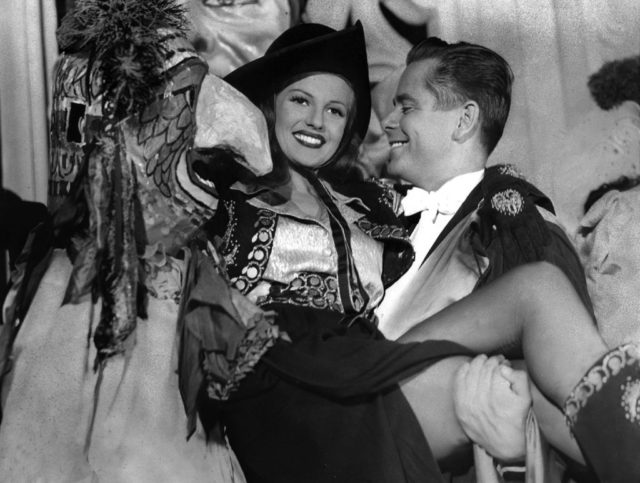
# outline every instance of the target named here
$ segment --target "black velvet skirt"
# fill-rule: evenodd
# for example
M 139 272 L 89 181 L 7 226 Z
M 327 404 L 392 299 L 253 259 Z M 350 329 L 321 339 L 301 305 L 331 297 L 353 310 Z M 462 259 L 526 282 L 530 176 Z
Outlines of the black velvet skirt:
M 389 341 L 365 318 L 358 318 L 345 325 L 341 314 L 284 304 L 263 307 L 278 312 L 277 323 L 288 335 L 292 342 L 279 341 L 268 351 L 230 399 L 217 407 L 231 445 L 249 482 L 374 482 L 378 483 L 439 482 L 443 479 L 415 415 L 398 386 L 399 382 L 447 356 L 469 354 L 468 350 L 455 343 L 444 341 L 405 344 Z

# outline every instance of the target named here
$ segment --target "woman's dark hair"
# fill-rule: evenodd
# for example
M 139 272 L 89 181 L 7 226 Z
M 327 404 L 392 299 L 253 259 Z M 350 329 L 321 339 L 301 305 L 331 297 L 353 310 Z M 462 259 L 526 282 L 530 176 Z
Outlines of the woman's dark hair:
M 603 196 L 608 192 L 614 190 L 621 191 L 625 191 L 640 185 L 640 177 L 630 178 L 626 176 L 623 176 L 612 182 L 605 183 L 590 192 L 584 204 L 584 212 L 586 213 L 591 207 L 594 204 Z

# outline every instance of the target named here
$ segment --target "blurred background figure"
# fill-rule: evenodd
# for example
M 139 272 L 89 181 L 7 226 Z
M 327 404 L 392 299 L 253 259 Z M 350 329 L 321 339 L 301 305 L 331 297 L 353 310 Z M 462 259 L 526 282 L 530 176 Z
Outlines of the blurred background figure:
M 590 76 L 587 84 L 591 97 L 596 104 L 577 126 L 564 136 L 554 159 L 554 192 L 560 218 L 570 232 L 574 232 L 585 211 L 585 204 L 590 193 L 604 183 L 613 183 L 623 176 L 632 178 L 640 176 L 640 54 L 606 63 Z
M 571 134 L 567 141 L 565 156 L 558 159 L 558 192 L 566 224 L 572 231 L 586 274 L 589 291 L 602 336 L 610 346 L 626 341 L 640 341 L 640 301 L 637 296 L 639 285 L 637 274 L 640 270 L 640 187 L 640 54 L 606 63 L 589 78 L 588 85 L 591 94 L 598 107 Z
M 188 7 L 188 17 L 193 26 L 189 37 L 197 51 L 209 64 L 210 73 L 223 77 L 238 67 L 262 55 L 275 38 L 288 28 L 299 23 L 301 10 L 307 0 L 183 0 L 183 4 Z

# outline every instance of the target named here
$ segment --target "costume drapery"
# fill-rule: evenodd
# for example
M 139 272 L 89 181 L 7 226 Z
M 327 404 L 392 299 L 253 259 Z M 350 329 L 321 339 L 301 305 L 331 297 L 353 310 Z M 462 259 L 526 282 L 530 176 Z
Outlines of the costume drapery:
M 382 297 L 383 287 L 397 278 L 414 257 L 410 245 L 393 212 L 394 197 L 389 190 L 370 182 L 340 190 L 319 181 L 350 233 L 348 243 L 343 243 L 326 216 L 319 219 L 306 216 L 289 201 L 280 200 L 271 192 L 248 194 L 246 189 L 229 191 L 206 230 L 209 241 L 215 243 L 231 285 L 272 315 L 280 333 L 273 344 L 241 379 L 236 390 L 223 399 L 219 396 L 200 405 L 200 417 L 211 424 L 222 423 L 249 481 L 439 481 L 440 473 L 413 412 L 398 387 L 398 382 L 448 355 L 468 353 L 456 343 L 441 341 L 406 345 L 385 340 L 370 319 L 370 310 Z M 190 338 L 195 342 L 186 353 L 197 352 L 227 354 L 232 365 L 239 351 L 230 351 L 229 338 L 217 339 L 214 330 L 209 339 Z M 344 306 L 344 293 L 354 293 L 359 286 L 366 290 L 366 306 L 352 312 Z M 187 304 L 184 326 L 202 327 L 197 313 L 207 302 Z M 203 370 L 209 394 L 215 393 L 220 372 Z M 350 274 L 341 260 L 352 256 L 356 270 Z M 224 328 L 225 322 L 212 310 L 209 322 Z M 196 286 L 213 282 L 203 277 L 195 282 Z M 342 290 L 340 283 L 352 284 L 352 292 Z M 199 390 L 198 385 L 187 387 L 192 395 Z M 187 366 L 183 368 L 185 375 L 194 374 Z
M 3 420 L 0 429 L 0 475 L 8 481 L 245 481 L 237 462 L 223 439 L 208 442 L 201 426 L 187 442 L 187 419 L 178 388 L 177 320 L 186 258 L 180 255 L 180 247 L 214 211 L 214 197 L 195 175 L 196 150 L 231 144 L 255 173 L 262 174 L 270 169 L 265 122 L 259 110 L 219 78 L 206 75 L 207 68 L 182 33 L 179 7 L 169 0 L 153 2 L 79 2 L 80 16 L 68 18 L 60 44 L 64 51 L 55 72 L 50 169 L 50 204 L 57 243 L 68 252 L 57 250 L 31 270 L 27 259 L 25 272 L 33 276 L 16 281 L 14 303 L 6 313 L 11 314 L 2 330 L 0 360 L 11 370 L 3 374 Z M 196 136 L 196 118 L 202 127 Z M 35 292 L 29 312 L 26 306 Z

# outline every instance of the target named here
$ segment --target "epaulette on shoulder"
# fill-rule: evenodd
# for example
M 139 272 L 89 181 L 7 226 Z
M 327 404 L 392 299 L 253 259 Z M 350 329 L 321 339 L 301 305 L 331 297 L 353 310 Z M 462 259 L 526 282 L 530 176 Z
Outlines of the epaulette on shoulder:
M 483 197 L 477 211 L 477 218 L 474 226 L 481 244 L 495 260 L 501 260 L 499 267 L 512 267 L 524 262 L 539 260 L 545 248 L 551 242 L 551 235 L 545 219 L 538 208 L 543 208 L 549 211 L 553 210 L 550 200 L 537 188 L 519 176 L 514 176 L 511 169 L 498 166 L 488 169 L 481 184 Z
M 484 178 L 481 183 L 483 203 L 487 204 L 499 214 L 509 217 L 515 217 L 522 213 L 526 204 L 530 203 L 538 206 L 555 215 L 555 210 L 551 201 L 545 194 L 527 180 L 516 166 L 509 164 L 491 166 L 486 169 Z

